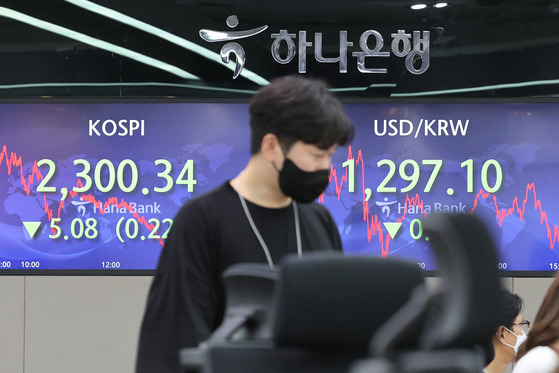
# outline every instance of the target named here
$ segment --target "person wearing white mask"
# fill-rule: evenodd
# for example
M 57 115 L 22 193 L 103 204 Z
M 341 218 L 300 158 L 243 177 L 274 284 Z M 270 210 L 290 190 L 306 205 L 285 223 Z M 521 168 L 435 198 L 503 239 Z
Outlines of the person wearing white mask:
M 531 330 L 526 341 L 520 347 L 513 373 L 559 373 L 559 274 L 549 288 L 537 313 Z
M 492 343 L 494 350 L 494 358 L 483 371 L 485 373 L 503 373 L 511 362 L 513 362 L 518 351 L 519 346 L 524 342 L 527 336 L 526 334 L 530 324 L 528 320 L 523 320 L 522 312 L 524 303 L 521 297 L 512 293 L 506 289 L 503 289 L 503 294 L 504 306 L 500 324 L 492 338 Z

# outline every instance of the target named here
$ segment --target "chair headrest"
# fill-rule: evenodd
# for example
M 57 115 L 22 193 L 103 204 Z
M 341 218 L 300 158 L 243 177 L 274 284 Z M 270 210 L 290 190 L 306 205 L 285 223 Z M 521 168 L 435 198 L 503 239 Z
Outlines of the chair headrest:
M 231 338 L 252 339 L 272 339 L 272 330 L 270 317 L 275 285 L 278 275 L 277 270 L 270 268 L 267 264 L 253 263 L 241 263 L 229 267 L 223 274 L 226 297 L 226 311 L 222 325 L 212 336 L 212 340 L 226 340 Z
M 272 299 L 275 282 L 279 276 L 278 271 L 270 268 L 267 264 L 255 263 L 242 263 L 231 266 L 226 270 L 222 274 L 226 291 L 227 303 L 227 308 L 250 305 L 259 305 L 266 306 Z
M 373 333 L 397 310 L 408 301 L 414 288 L 424 282 L 424 273 L 417 264 L 410 261 L 392 258 L 366 257 L 349 257 L 339 254 L 313 253 L 300 258 L 289 256 L 283 262 L 280 269 L 280 276 L 276 287 L 274 336 L 277 345 L 344 350 L 366 349 Z

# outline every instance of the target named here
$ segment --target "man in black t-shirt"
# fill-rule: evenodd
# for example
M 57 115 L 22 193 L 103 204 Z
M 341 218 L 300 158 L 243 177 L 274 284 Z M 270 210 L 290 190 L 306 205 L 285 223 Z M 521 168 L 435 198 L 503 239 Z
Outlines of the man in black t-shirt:
M 273 267 L 286 253 L 299 253 L 314 250 L 342 250 L 341 241 L 334 221 L 325 207 L 313 202 L 324 190 L 328 183 L 331 158 L 338 146 L 351 142 L 354 130 L 340 103 L 330 92 L 324 82 L 293 76 L 288 76 L 274 80 L 255 95 L 250 103 L 251 125 L 251 157 L 245 168 L 233 179 L 204 195 L 187 202 L 177 214 L 171 231 L 165 243 L 149 293 L 140 335 L 136 367 L 136 373 L 156 373 L 179 372 L 179 350 L 186 347 L 195 347 L 209 337 L 223 320 L 225 298 L 221 275 L 228 266 L 244 262 L 264 262 Z

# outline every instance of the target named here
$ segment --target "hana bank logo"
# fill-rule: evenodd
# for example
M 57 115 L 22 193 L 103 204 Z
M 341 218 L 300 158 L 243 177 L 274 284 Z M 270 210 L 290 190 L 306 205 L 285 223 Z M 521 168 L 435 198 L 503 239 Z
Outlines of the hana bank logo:
M 272 33 L 270 38 L 274 39 L 270 48 L 273 59 L 279 64 L 288 64 L 297 56 L 299 73 L 307 73 L 307 48 L 313 48 L 315 60 L 320 63 L 338 63 L 340 73 L 347 73 L 348 63 L 348 47 L 352 47 L 354 43 L 348 40 L 347 31 L 343 30 L 339 31 L 339 55 L 335 57 L 323 57 L 323 34 L 315 31 L 314 40 L 307 41 L 307 31 L 301 29 L 296 33 L 291 33 L 283 29 L 278 33 Z M 430 31 L 415 31 L 408 33 L 404 30 L 399 30 L 391 35 L 391 51 L 394 56 L 404 58 L 406 68 L 410 73 L 418 75 L 423 73 L 429 68 L 430 60 Z M 244 48 L 234 40 L 256 36 L 268 29 L 268 24 L 255 28 L 239 31 L 221 31 L 206 29 L 201 29 L 198 34 L 205 42 L 228 42 L 221 48 L 220 55 L 223 63 L 228 64 L 234 54 L 236 64 L 233 76 L 234 80 L 240 75 L 246 62 L 246 56 Z M 381 67 L 371 67 L 366 63 L 372 58 L 389 58 L 391 55 L 389 51 L 383 50 L 384 44 L 383 36 L 377 30 L 366 30 L 361 35 L 358 42 L 360 51 L 352 51 L 351 56 L 356 58 L 356 65 L 359 73 L 378 74 L 387 74 L 387 68 Z M 240 24 L 236 15 L 232 15 L 227 18 L 226 23 L 229 28 L 234 29 Z M 282 51 L 281 46 L 285 46 Z
M 235 40 L 254 36 L 262 32 L 269 27 L 265 25 L 260 27 L 243 31 L 218 31 L 205 29 L 201 29 L 199 33 L 202 39 L 208 42 L 218 42 Z M 233 77 L 235 79 L 239 76 L 245 64 L 246 59 L 244 50 L 241 45 L 235 42 L 229 42 L 221 48 L 220 55 L 224 63 L 228 64 L 230 60 L 230 55 L 234 54 L 236 58 L 236 65 Z M 234 28 L 240 24 L 236 15 L 232 15 L 227 18 L 226 23 L 230 28 Z

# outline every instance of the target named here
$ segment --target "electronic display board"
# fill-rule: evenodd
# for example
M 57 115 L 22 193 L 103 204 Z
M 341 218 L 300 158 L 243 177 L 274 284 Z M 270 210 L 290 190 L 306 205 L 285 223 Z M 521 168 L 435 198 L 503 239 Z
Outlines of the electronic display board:
M 182 204 L 236 176 L 250 158 L 248 103 L 206 103 L 151 101 L 132 102 L 8 102 L 0 104 L 0 273 L 40 273 L 51 271 L 66 273 L 126 273 L 154 270 L 174 216 Z M 356 127 L 356 136 L 351 146 L 338 148 L 330 170 L 331 182 L 319 201 L 330 209 L 338 225 L 346 255 L 396 256 L 411 259 L 427 270 L 436 270 L 437 265 L 421 226 L 423 217 L 436 212 L 472 213 L 481 217 L 494 235 L 500 258 L 499 268 L 507 273 L 552 274 L 559 268 L 559 257 L 556 247 L 559 235 L 559 147 L 558 104 L 551 102 L 393 102 L 344 103 L 344 107 Z

